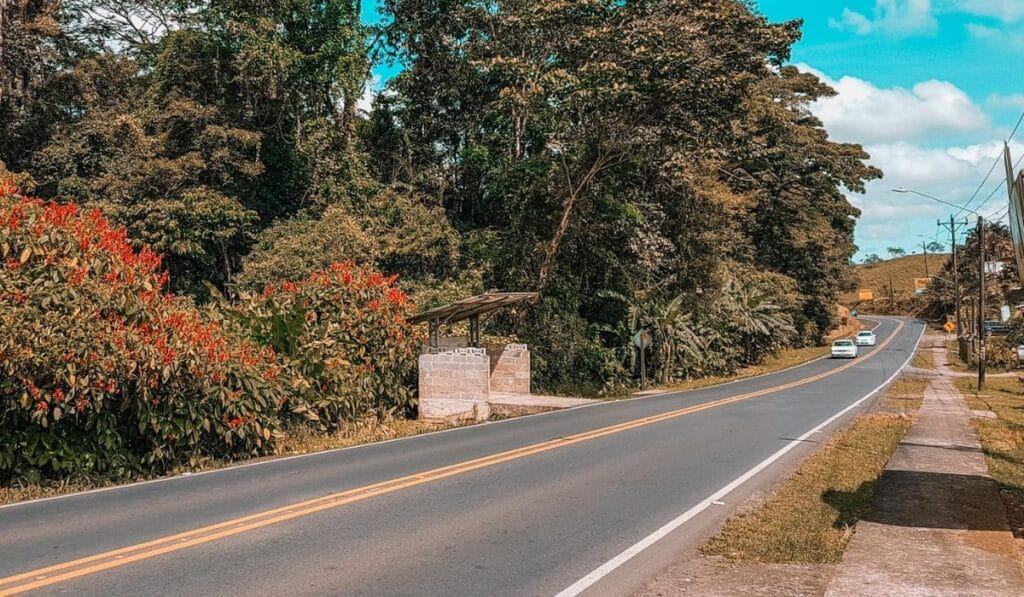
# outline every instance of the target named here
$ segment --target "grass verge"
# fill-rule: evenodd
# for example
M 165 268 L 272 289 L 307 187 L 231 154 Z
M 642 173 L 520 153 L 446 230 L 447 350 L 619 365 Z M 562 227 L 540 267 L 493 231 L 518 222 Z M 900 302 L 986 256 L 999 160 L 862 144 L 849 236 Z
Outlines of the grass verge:
M 723 556 L 731 560 L 773 563 L 827 563 L 838 562 L 849 540 L 854 526 L 868 509 L 877 479 L 898 443 L 910 426 L 927 384 L 924 380 L 901 378 L 894 383 L 872 413 L 857 416 L 848 427 L 838 432 L 820 449 L 805 460 L 794 473 L 766 499 L 753 507 L 730 518 L 719 533 L 707 541 L 701 548 L 702 554 Z
M 1007 510 L 1009 521 L 1015 537 L 1024 539 L 1024 385 L 1019 378 L 989 378 L 982 393 L 977 392 L 976 381 L 970 378 L 956 379 L 957 387 L 965 397 L 971 410 L 986 410 L 995 413 L 995 419 L 972 417 L 972 424 L 981 441 L 989 472 L 1000 486 L 1000 492 Z
M 37 485 L 0 487 L 0 505 L 137 482 L 189 472 L 196 472 L 219 469 L 254 461 L 271 459 L 283 456 L 312 453 L 401 438 L 462 426 L 470 423 L 430 423 L 407 419 L 368 420 L 352 424 L 331 434 L 316 433 L 305 429 L 288 432 L 279 442 L 276 455 L 254 460 L 243 461 L 211 460 L 196 468 L 176 471 L 166 475 L 141 476 L 127 481 L 115 481 L 108 478 L 94 478 L 48 482 Z
M 924 349 L 920 349 L 915 354 L 910 365 L 916 368 L 932 370 L 936 370 L 935 356 L 933 351 Z

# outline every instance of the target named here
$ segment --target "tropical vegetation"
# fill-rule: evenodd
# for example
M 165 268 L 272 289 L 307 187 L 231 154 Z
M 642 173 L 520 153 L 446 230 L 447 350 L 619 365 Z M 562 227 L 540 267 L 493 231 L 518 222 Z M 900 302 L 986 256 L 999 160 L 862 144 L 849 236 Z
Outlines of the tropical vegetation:
M 834 326 L 837 297 L 852 286 L 853 228 L 858 212 L 846 198 L 880 175 L 859 145 L 833 142 L 809 107 L 836 93 L 815 76 L 789 64 L 790 49 L 800 36 L 801 22 L 771 23 L 746 0 L 559 1 L 384 0 L 382 25 L 363 24 L 356 0 L 0 0 L 0 177 L 45 200 L 31 211 L 67 206 L 110 222 L 136 254 L 161 255 L 160 266 L 146 273 L 161 308 L 186 310 L 195 321 L 271 360 L 291 385 L 231 378 L 248 400 L 300 400 L 308 421 L 328 427 L 335 420 L 415 408 L 409 388 L 417 335 L 392 320 L 415 304 L 419 310 L 489 289 L 538 291 L 535 305 L 489 319 L 484 332 L 531 344 L 536 389 L 590 394 L 621 391 L 640 376 L 631 337 L 642 325 L 654 338 L 648 374 L 659 381 L 728 373 L 781 347 L 815 344 Z M 70 337 L 111 321 L 59 319 L 35 288 L 67 282 L 46 268 L 83 267 L 30 262 L 15 285 L 37 309 L 20 326 L 50 325 L 54 335 Z M 270 420 L 228 445 L 224 429 L 191 431 L 206 453 L 261 450 L 278 423 Z M 24 412 L 20 390 L 5 387 L 0 410 L 37 425 L 42 417 Z M 371 73 L 381 63 L 399 65 L 400 74 L 380 83 Z M 193 388 L 176 395 L 175 405 L 208 398 L 207 389 Z M 134 454 L 167 454 L 166 435 Z M 351 375 L 361 369 L 374 375 L 374 383 L 354 388 Z M 55 373 L 21 373 L 24 379 L 56 384 Z M 83 310 L 112 308 L 93 298 L 77 302 Z M 187 459 L 179 431 L 172 460 Z M 349 288 L 346 274 L 364 281 Z

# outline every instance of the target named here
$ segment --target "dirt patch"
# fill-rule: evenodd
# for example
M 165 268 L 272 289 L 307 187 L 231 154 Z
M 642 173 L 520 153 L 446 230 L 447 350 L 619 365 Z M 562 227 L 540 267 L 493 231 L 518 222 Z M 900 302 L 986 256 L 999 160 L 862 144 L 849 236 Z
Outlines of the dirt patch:
M 720 557 L 702 557 L 676 564 L 667 569 L 657 578 L 645 584 L 635 595 L 639 597 L 652 597 L 680 595 L 801 597 L 822 595 L 834 568 L 832 564 L 791 564 L 735 563 Z

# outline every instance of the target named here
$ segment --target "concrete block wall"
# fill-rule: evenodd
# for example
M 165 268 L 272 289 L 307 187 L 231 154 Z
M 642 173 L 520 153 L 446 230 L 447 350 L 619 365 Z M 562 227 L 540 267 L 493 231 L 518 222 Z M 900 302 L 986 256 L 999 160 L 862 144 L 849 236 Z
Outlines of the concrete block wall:
M 423 354 L 419 358 L 419 408 L 420 418 L 426 420 L 443 420 L 464 419 L 485 420 L 491 414 L 488 401 L 490 390 L 490 364 L 486 351 L 481 348 L 444 348 Z
M 492 368 L 490 378 L 490 389 L 494 392 L 522 394 L 530 394 L 531 368 L 530 353 L 526 344 L 508 344 L 496 354 L 491 354 Z

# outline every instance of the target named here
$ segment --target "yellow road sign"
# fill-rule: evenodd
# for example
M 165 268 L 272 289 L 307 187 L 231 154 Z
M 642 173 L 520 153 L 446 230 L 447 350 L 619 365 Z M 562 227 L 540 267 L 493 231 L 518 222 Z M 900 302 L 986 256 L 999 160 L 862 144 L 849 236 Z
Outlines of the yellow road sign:
M 944 324 L 944 329 L 949 333 L 954 333 L 952 332 L 956 331 L 956 326 L 953 322 L 947 321 L 945 325 Z

